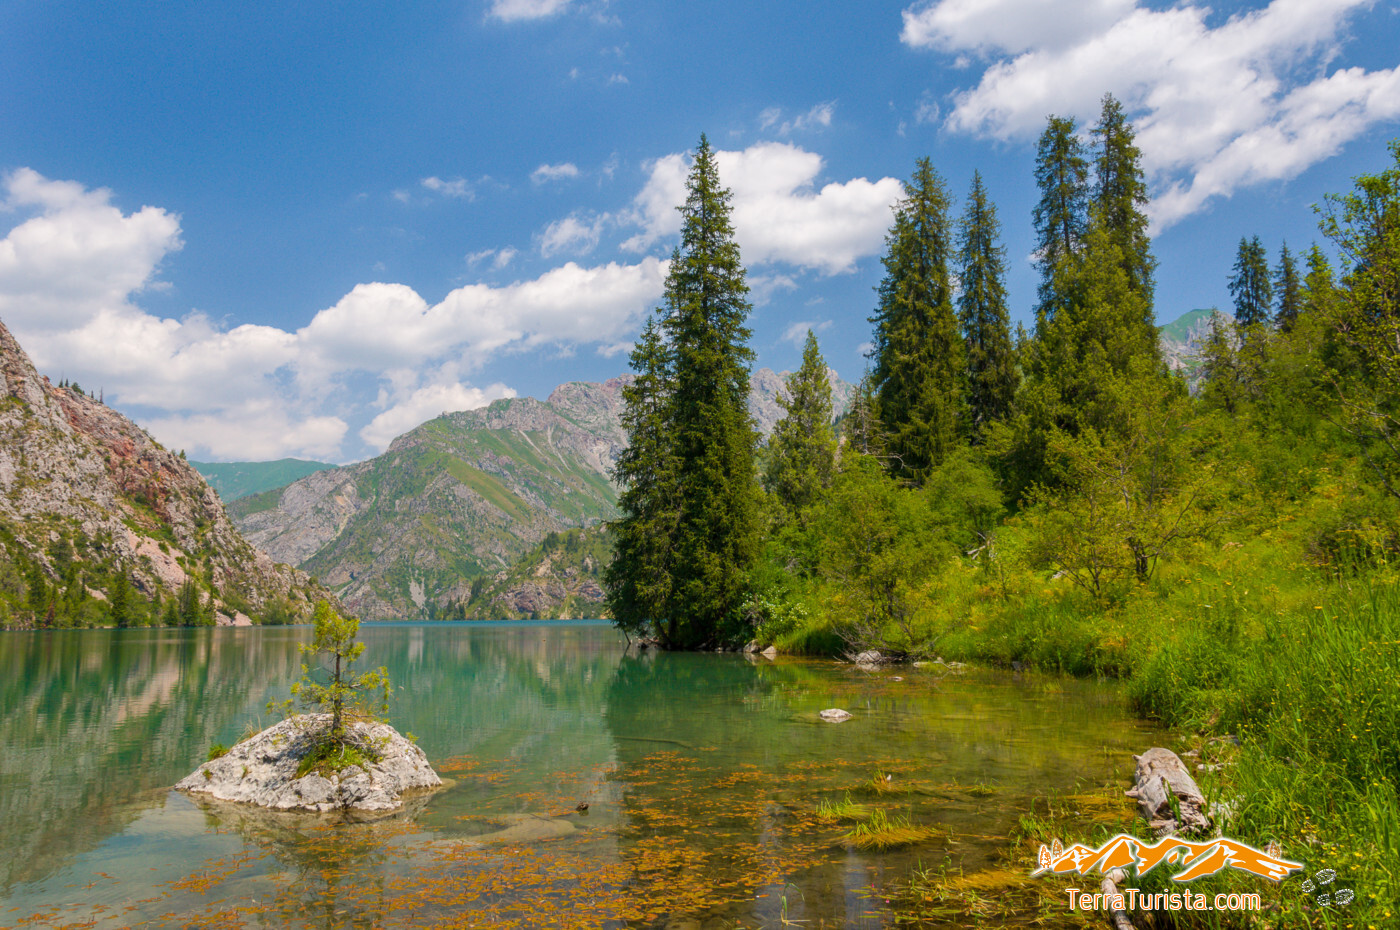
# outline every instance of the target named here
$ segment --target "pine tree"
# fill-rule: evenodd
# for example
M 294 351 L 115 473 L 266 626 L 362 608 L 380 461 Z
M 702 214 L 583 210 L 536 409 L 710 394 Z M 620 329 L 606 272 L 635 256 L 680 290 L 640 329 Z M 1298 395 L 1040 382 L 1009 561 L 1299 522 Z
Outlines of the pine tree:
M 1079 254 L 1087 231 L 1088 199 L 1088 164 L 1073 119 L 1051 116 L 1039 140 L 1035 176 L 1041 196 L 1032 214 L 1037 238 L 1036 262 L 1041 274 L 1036 315 L 1038 323 L 1053 316 L 1060 303 L 1055 282 L 1057 270 Z
M 846 450 L 857 456 L 880 456 L 883 452 L 883 441 L 880 427 L 872 376 L 868 366 L 852 394 L 847 411 L 841 420 L 841 429 Z
M 786 413 L 775 426 L 769 442 L 770 458 L 765 485 L 781 505 L 788 523 L 805 525 L 807 511 L 831 484 L 834 475 L 836 446 L 832 430 L 832 393 L 826 365 L 820 353 L 815 335 L 809 330 L 805 341 L 802 362 L 798 370 L 787 379 L 785 392 L 779 394 L 778 401 Z
M 1307 258 L 1308 271 L 1304 279 L 1302 302 L 1303 312 L 1313 313 L 1323 310 L 1331 305 L 1335 290 L 1334 276 L 1329 260 L 1315 242 L 1310 248 Z
M 1144 210 L 1149 200 L 1141 162 L 1141 153 L 1134 143 L 1135 131 L 1124 115 L 1121 104 L 1109 93 L 1103 97 L 1100 121 L 1092 131 L 1097 143 L 1095 200 L 1092 208 L 1093 220 L 1102 225 L 1121 254 L 1121 260 L 1131 288 L 1144 296 L 1149 318 L 1144 323 L 1155 328 L 1151 315 L 1154 288 L 1153 275 L 1156 264 L 1150 253 L 1147 218 Z
M 720 184 L 714 152 L 703 135 L 687 183 L 680 248 L 674 253 L 667 280 L 659 330 L 642 340 L 655 371 L 669 371 L 656 394 L 638 393 L 628 403 L 629 424 L 662 430 L 657 453 L 642 450 L 620 477 L 633 480 L 639 471 L 657 476 L 659 489 L 623 508 L 623 518 L 614 525 L 632 547 L 617 554 L 621 567 L 608 575 L 610 600 L 622 609 L 618 622 L 625 627 L 645 621 L 667 647 L 689 649 L 716 645 L 722 621 L 746 596 L 760 544 L 761 501 L 754 462 L 757 434 L 747 407 L 750 363 L 747 286 L 730 218 L 730 192 Z M 661 402 L 651 420 L 645 406 L 648 396 Z M 664 568 L 667 585 L 664 590 L 652 573 Z M 645 558 L 633 564 L 631 557 L 638 551 Z M 659 516 L 654 526 L 646 521 L 648 514 Z
M 610 525 L 615 555 L 604 576 L 613 621 L 628 634 L 643 634 L 666 614 L 671 589 L 672 547 L 679 507 L 676 492 L 676 462 L 670 439 L 672 360 L 655 319 L 649 319 L 631 355 L 631 366 L 637 374 L 635 380 L 623 388 L 624 411 L 621 422 L 630 440 L 615 464 L 613 476 L 622 489 L 618 504 L 622 517 Z
M 872 377 L 893 474 L 917 484 L 961 442 L 966 426 L 963 349 L 954 312 L 949 263 L 952 253 L 947 190 L 927 158 L 918 161 L 913 178 L 904 185 L 905 198 L 895 207 L 895 222 L 887 238 L 886 275 L 878 289 L 879 306 L 871 322 L 875 324 Z
M 975 172 L 967 206 L 959 226 L 959 317 L 966 353 L 967 402 L 973 438 L 992 423 L 1006 419 L 1010 414 L 1018 380 L 1011 338 L 1005 284 L 1005 248 L 999 244 L 1001 230 L 994 205 L 989 200 L 979 172 Z
M 1245 329 L 1258 325 L 1268 325 L 1272 319 L 1272 289 L 1265 250 L 1259 237 L 1255 236 L 1251 241 L 1241 237 L 1237 252 L 1237 257 L 1229 283 L 1229 290 L 1234 299 L 1236 324 Z
M 1273 288 L 1278 297 L 1278 303 L 1275 318 L 1281 331 L 1287 331 L 1291 329 L 1302 309 L 1302 287 L 1296 261 L 1285 241 L 1281 248 L 1279 263 L 1275 273 Z
M 1235 331 L 1224 315 L 1215 310 L 1212 314 L 1210 332 L 1201 350 L 1202 378 L 1202 398 L 1208 404 L 1219 408 L 1233 416 L 1238 410 L 1241 398 L 1240 373 Z

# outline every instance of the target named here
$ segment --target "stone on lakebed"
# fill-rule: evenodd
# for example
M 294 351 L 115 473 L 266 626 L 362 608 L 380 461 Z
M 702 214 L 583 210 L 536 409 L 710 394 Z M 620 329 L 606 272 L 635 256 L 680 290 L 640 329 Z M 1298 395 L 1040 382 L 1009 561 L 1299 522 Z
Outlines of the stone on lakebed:
M 232 747 L 225 755 L 205 763 L 176 785 L 176 789 L 228 801 L 242 802 L 276 810 L 325 812 L 341 810 L 390 811 L 401 808 L 403 792 L 438 788 L 443 782 L 429 764 L 422 750 L 387 724 L 358 721 L 345 724 L 347 736 L 354 744 L 372 746 L 379 758 L 366 767 L 350 766 L 327 778 L 315 773 L 295 778 L 298 765 L 330 725 L 330 714 L 307 714 L 289 718 Z

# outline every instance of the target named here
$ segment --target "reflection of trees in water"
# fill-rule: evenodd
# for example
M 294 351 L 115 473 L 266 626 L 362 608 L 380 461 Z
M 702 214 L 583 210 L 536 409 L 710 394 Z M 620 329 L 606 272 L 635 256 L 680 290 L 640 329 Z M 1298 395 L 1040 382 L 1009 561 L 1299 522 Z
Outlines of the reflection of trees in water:
M 0 864 L 0 889 L 49 872 L 80 851 L 93 847 L 131 821 L 141 810 L 162 804 L 163 789 L 189 772 L 223 731 L 241 724 L 272 682 L 286 682 L 297 665 L 294 635 L 242 628 L 197 630 L 71 631 L 7 634 L 0 655 L 0 746 L 0 829 L 9 853 Z

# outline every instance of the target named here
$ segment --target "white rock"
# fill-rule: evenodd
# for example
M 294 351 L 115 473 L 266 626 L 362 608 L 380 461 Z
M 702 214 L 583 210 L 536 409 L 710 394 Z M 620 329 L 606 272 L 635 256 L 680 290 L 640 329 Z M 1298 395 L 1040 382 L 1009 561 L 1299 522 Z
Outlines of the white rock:
M 772 660 L 777 658 L 778 652 L 775 647 L 770 645 L 770 646 L 763 650 L 760 654 L 766 658 Z
M 874 650 L 869 650 L 860 653 L 854 657 L 854 662 L 859 666 L 871 666 L 880 664 L 884 659 L 882 654 Z
M 832 722 L 842 722 L 852 718 L 852 714 L 842 709 L 836 708 L 832 708 L 821 711 L 819 716 L 823 719 Z
M 344 809 L 383 811 L 400 808 L 403 791 L 436 788 L 442 784 L 421 749 L 386 724 L 358 722 L 346 724 L 347 734 L 357 742 L 375 746 L 381 758 L 365 767 L 351 766 L 328 778 L 313 773 L 295 779 L 297 766 L 314 743 L 315 735 L 329 726 L 330 714 L 308 714 L 287 719 L 234 746 L 226 755 L 203 764 L 175 786 L 179 790 L 208 795 L 221 800 L 242 802 L 279 810 L 330 811 Z

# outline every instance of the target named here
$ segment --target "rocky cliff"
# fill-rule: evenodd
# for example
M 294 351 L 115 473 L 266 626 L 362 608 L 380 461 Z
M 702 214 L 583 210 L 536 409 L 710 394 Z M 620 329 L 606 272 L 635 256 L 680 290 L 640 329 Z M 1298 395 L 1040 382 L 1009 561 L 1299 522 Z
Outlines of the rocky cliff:
M 149 622 L 154 606 L 184 594 L 186 614 L 244 623 L 273 607 L 280 616 L 302 612 L 320 589 L 308 589 L 308 577 L 250 546 L 229 521 L 218 496 L 183 458 L 166 450 L 130 420 L 74 387 L 53 385 L 39 373 L 7 328 L 0 322 L 0 368 L 4 381 L 0 402 L 0 624 L 14 626 Z

